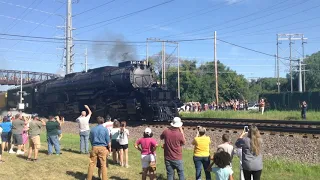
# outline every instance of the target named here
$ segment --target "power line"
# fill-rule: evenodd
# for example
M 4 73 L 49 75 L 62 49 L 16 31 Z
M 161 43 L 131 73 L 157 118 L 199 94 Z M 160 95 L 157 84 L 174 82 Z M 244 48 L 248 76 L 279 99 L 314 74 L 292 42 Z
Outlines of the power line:
M 231 22 L 239 20 L 244 18 L 249 17 L 256 14 L 260 14 L 262 12 L 266 12 L 271 10 L 275 10 L 271 8 L 274 8 L 272 7 L 278 6 L 278 5 L 288 1 L 289 0 L 286 0 L 281 2 L 266 8 L 262 9 L 258 11 L 241 17 L 232 19 L 222 23 L 223 24 L 219 24 L 219 26 L 230 23 Z M 194 30 L 186 32 L 176 34 L 165 36 L 165 38 L 186 34 L 190 34 L 196 32 L 202 31 L 213 27 L 216 27 L 216 25 L 210 25 L 208 26 Z
M 145 11 L 150 10 L 148 9 L 152 9 L 159 6 L 175 1 L 173 0 L 169 0 L 171 1 L 162 2 L 164 3 L 157 4 L 153 6 L 143 9 L 133 12 L 123 15 L 116 17 L 106 20 L 98 22 L 91 24 L 90 24 L 76 28 L 79 29 L 85 28 L 93 26 L 107 22 L 114 20 L 115 20 L 128 17 L 139 13 Z
M 140 29 L 136 32 L 131 34 L 141 34 L 141 33 L 149 31 L 153 29 L 158 28 L 164 27 L 168 25 L 172 24 L 186 20 L 202 15 L 224 8 L 225 7 L 218 7 L 214 9 L 207 11 L 201 13 L 201 11 L 203 11 L 207 9 L 211 9 L 212 7 L 208 8 L 204 8 L 200 10 L 195 11 L 179 17 L 175 18 L 176 20 L 173 21 L 168 23 L 168 21 L 164 21 L 163 23 L 159 23 L 163 25 L 152 25 L 147 27 L 149 27 L 146 31 L 144 27 Z M 227 3 L 228 6 L 234 5 L 244 1 L 245 0 L 242 0 L 231 3 Z M 220 5 L 227 4 L 224 2 L 214 5 L 215 7 Z M 189 16 L 189 15 L 193 15 L 193 16 L 187 17 L 184 16 Z M 197 14 L 195 15 L 192 14 Z M 142 30 L 144 31 L 139 31 Z M 181 20 L 178 20 L 179 19 Z
M 9 5 L 25 9 L 34 11 L 47 14 L 52 15 L 56 14 L 51 12 L 45 11 L 38 9 L 27 7 L 17 4 L 10 3 L 8 2 L 0 1 L 0 3 Z
M 22 21 L 26 23 L 35 24 L 37 25 L 46 27 L 55 28 L 54 26 L 49 25 L 35 22 L 21 19 L 19 18 L 11 17 L 13 16 L 0 15 L 0 17 L 3 17 L 8 19 L 12 19 L 18 21 Z
M 110 1 L 109 1 L 100 5 L 97 6 L 84 11 L 77 14 L 73 15 L 73 17 L 78 16 L 85 13 L 89 12 L 96 9 L 100 8 L 113 2 L 117 0 L 112 0 Z

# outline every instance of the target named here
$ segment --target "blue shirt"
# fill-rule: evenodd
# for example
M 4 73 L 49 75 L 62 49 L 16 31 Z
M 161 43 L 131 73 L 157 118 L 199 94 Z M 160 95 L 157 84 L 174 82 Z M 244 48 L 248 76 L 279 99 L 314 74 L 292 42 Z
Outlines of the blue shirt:
M 91 129 L 89 138 L 92 146 L 102 146 L 106 147 L 110 143 L 110 139 L 108 129 L 106 128 L 101 124 Z
M 229 167 L 221 168 L 217 167 L 213 167 L 212 170 L 215 174 L 216 176 L 216 180 L 229 180 L 229 176 L 233 174 L 233 172 L 231 168 Z
M 0 127 L 3 129 L 3 133 L 11 132 L 12 127 L 12 123 L 10 122 L 2 122 L 4 123 L 0 123 Z

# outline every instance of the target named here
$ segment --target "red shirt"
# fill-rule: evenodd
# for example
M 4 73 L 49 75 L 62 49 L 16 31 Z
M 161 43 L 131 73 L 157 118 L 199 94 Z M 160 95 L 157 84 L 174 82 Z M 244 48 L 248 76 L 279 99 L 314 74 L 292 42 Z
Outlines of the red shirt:
M 177 128 L 171 128 L 164 130 L 160 137 L 162 141 L 164 138 L 164 155 L 165 159 L 170 160 L 182 160 L 182 145 L 184 145 L 184 141 L 183 136 L 179 129 Z
M 138 145 L 141 145 L 142 152 L 141 153 L 142 155 L 155 154 L 155 152 L 152 152 L 153 149 L 157 144 L 156 140 L 152 138 L 140 138 L 140 139 L 136 141 L 137 146 Z

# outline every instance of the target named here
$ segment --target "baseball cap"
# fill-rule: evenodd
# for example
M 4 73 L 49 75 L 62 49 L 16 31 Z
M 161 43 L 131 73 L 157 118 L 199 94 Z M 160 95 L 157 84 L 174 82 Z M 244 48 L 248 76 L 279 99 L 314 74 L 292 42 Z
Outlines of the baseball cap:
M 152 132 L 152 130 L 151 129 L 147 127 L 144 132 L 145 132 L 145 133 L 150 135 Z

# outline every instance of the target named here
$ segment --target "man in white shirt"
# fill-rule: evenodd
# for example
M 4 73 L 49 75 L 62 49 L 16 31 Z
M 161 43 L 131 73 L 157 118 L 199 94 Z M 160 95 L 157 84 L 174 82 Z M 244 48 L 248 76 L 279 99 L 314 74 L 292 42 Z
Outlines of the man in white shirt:
M 112 123 L 111 118 L 108 114 L 106 117 L 106 121 L 103 125 L 104 127 L 108 129 L 108 130 L 111 135 L 111 130 L 113 127 L 113 121 Z
M 89 121 L 92 114 L 91 110 L 90 109 L 87 105 L 84 105 L 84 106 L 87 110 L 88 111 L 88 115 L 86 115 L 86 111 L 82 111 L 81 114 L 82 115 L 78 117 L 76 121 L 79 123 L 79 127 L 80 141 L 80 150 L 81 154 L 88 154 L 89 152 L 89 136 L 90 132 Z

